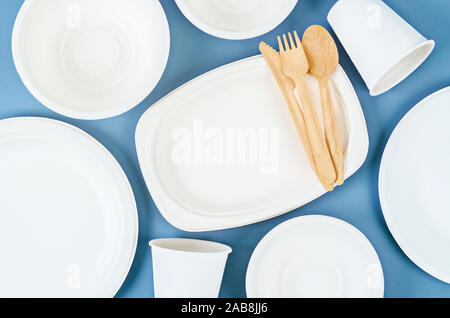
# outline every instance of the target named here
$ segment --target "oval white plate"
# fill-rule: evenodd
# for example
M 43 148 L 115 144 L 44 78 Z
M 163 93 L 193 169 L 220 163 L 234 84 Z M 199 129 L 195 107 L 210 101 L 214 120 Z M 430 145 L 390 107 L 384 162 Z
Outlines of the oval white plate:
M 298 0 L 285 0 L 281 1 L 277 0 L 176 0 L 177 5 L 188 20 L 201 30 L 217 37 L 236 40 L 241 39 L 247 39 L 261 35 L 270 31 L 284 21 L 297 4 Z
M 137 211 L 133 193 L 127 178 L 118 163 L 108 151 L 93 138 L 77 128 L 61 122 L 43 118 L 13 118 L 0 121 L 0 259 L 0 297 L 112 297 L 118 291 L 128 272 L 134 256 L 137 241 L 138 229 Z
M 379 182 L 379 191 L 382 210 L 389 229 L 397 242 L 408 257 L 421 268 L 433 276 L 450 284 L 450 255 L 448 251 L 450 244 L 450 217 L 449 210 L 450 202 L 448 182 L 450 178 L 450 152 L 449 148 L 450 134 L 448 119 L 450 118 L 450 86 L 429 96 L 409 111 L 396 127 L 389 140 L 383 155 L 380 169 Z
M 310 168 L 282 95 L 269 69 L 261 55 L 224 66 L 201 76 L 182 86 L 155 104 L 143 115 L 138 124 L 136 134 L 136 144 L 139 161 L 146 183 L 154 200 L 163 216 L 173 225 L 186 231 L 206 231 L 241 226 L 273 217 L 299 207 L 326 193 Z M 346 150 L 346 178 L 354 173 L 364 162 L 368 148 L 367 128 L 358 99 L 343 69 L 339 67 L 332 77 L 331 83 L 338 124 Z M 316 106 L 320 109 L 318 86 L 315 80 L 309 79 Z
M 131 109 L 147 97 L 156 85 L 163 73 L 169 55 L 170 43 L 169 29 L 165 15 L 159 1 L 137 0 L 57 0 L 25 0 L 15 22 L 12 40 L 12 49 L 14 61 L 18 72 L 28 90 L 44 105 L 56 112 L 71 117 L 82 119 L 100 119 L 118 115 Z
M 253 253 L 248 266 L 246 280 L 246 289 L 248 298 L 315 297 L 321 298 L 326 297 L 353 298 L 368 297 L 383 297 L 384 289 L 384 282 L 382 268 L 376 252 L 365 236 L 353 226 L 339 219 L 318 215 L 311 215 L 294 218 L 279 225 L 269 232 L 260 242 Z

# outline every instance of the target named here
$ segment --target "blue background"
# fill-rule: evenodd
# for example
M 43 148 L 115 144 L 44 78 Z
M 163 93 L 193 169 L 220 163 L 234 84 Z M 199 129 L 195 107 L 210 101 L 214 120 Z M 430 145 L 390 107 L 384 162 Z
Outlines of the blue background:
M 367 123 L 370 141 L 370 147 L 367 159 L 361 169 L 342 186 L 309 204 L 282 216 L 260 223 L 229 230 L 199 233 L 186 233 L 171 226 L 161 216 L 148 192 L 139 168 L 135 147 L 134 134 L 138 119 L 155 102 L 177 87 L 203 73 L 230 62 L 258 54 L 258 44 L 261 39 L 275 46 L 276 35 L 295 29 L 301 34 L 310 24 L 321 24 L 330 29 L 325 17 L 335 0 L 300 0 L 290 16 L 273 31 L 257 38 L 239 41 L 233 41 L 216 38 L 200 31 L 185 18 L 172 0 L 161 0 L 170 26 L 171 36 L 171 51 L 168 65 L 159 84 L 145 101 L 127 113 L 111 119 L 92 121 L 76 120 L 59 115 L 49 110 L 41 104 L 26 90 L 15 69 L 11 54 L 11 36 L 14 20 L 23 0 L 1 0 L 0 7 L 0 119 L 19 116 L 44 116 L 64 121 L 81 128 L 104 144 L 118 160 L 130 180 L 137 201 L 140 231 L 136 256 L 130 272 L 117 297 L 153 297 L 151 253 L 147 243 L 150 239 L 164 237 L 188 237 L 218 241 L 230 245 L 233 249 L 227 264 L 220 297 L 245 297 L 245 273 L 252 251 L 265 234 L 278 224 L 294 217 L 309 214 L 325 214 L 345 220 L 360 229 L 373 244 L 379 255 L 385 275 L 385 297 L 450 297 L 450 286 L 428 275 L 411 262 L 398 246 L 388 230 L 383 217 L 378 199 L 377 180 L 380 161 L 384 147 L 394 127 L 407 111 L 422 99 L 437 90 L 450 85 L 450 41 L 448 32 L 450 28 L 450 0 L 385 0 L 389 5 L 428 38 L 434 39 L 437 45 L 429 59 L 411 76 L 387 93 L 377 97 L 370 97 L 363 81 L 340 44 L 338 46 L 342 65 L 350 78 L 360 99 Z

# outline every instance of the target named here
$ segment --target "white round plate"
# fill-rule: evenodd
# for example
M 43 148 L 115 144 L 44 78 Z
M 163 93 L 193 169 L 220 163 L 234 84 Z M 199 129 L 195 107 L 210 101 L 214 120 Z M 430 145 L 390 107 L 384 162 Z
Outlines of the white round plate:
M 95 139 L 75 127 L 55 120 L 28 117 L 0 120 L 0 260 L 0 297 L 112 297 L 117 292 L 127 275 L 135 253 L 138 231 L 137 211 L 133 193 L 127 178 L 114 157 Z
M 329 298 L 344 298 L 351 297 L 372 298 L 383 297 L 384 283 L 382 268 L 376 252 L 365 236 L 353 226 L 336 218 L 318 215 L 311 215 L 294 218 L 279 225 L 269 232 L 260 242 L 253 253 L 248 266 L 246 280 L 247 297 L 252 298 L 302 298 L 306 297 Z
M 98 119 L 116 116 L 129 110 L 145 99 L 157 84 L 163 73 L 168 59 L 170 44 L 169 26 L 159 1 L 137 0 L 25 0 L 15 22 L 12 39 L 12 51 L 15 64 L 18 72 L 28 90 L 43 104 L 54 111 L 63 115 L 80 119 Z
M 450 244 L 450 218 L 449 209 L 450 203 L 449 188 L 447 183 L 450 178 L 450 148 L 448 147 L 450 140 L 449 120 L 450 116 L 450 86 L 429 96 L 409 111 L 396 127 L 386 146 L 381 163 L 379 179 L 379 190 L 381 205 L 386 222 L 394 238 L 405 253 L 414 263 L 433 276 L 450 284 L 450 255 L 448 251 Z
M 261 35 L 270 31 L 284 21 L 297 4 L 298 0 L 192 0 L 176 0 L 177 5 L 185 16 L 197 27 L 205 32 L 217 37 L 235 40 L 252 38 Z

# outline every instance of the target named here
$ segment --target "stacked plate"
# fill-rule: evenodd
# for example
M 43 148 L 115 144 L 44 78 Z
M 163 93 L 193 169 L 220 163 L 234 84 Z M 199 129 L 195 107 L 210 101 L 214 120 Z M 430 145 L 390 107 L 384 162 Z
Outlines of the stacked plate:
M 131 187 L 122 169 L 110 153 L 94 139 L 79 129 L 61 122 L 42 118 L 14 118 L 0 121 L 0 192 L 2 196 L 2 207 L 0 211 L 0 282 L 0 297 L 113 297 L 125 279 L 132 262 L 137 242 L 138 228 L 136 205 Z

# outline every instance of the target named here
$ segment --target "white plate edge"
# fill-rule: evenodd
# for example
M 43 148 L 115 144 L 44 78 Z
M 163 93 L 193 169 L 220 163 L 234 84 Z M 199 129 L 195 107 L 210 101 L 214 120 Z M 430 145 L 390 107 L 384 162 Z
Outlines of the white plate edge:
M 134 219 L 133 223 L 135 223 L 135 234 L 133 238 L 133 250 L 130 254 L 130 258 L 127 262 L 126 271 L 124 271 L 124 276 L 117 280 L 119 283 L 112 293 L 105 296 L 98 296 L 100 297 L 111 298 L 115 296 L 122 286 L 126 279 L 132 266 L 136 253 L 139 234 L 139 221 L 136 202 L 133 190 L 128 178 L 123 169 L 117 160 L 108 149 L 95 138 L 83 130 L 75 126 L 65 122 L 51 118 L 34 116 L 19 116 L 17 117 L 12 117 L 1 119 L 0 123 L 20 120 L 28 120 L 45 122 L 62 126 L 71 129 L 95 144 L 103 152 L 111 159 L 113 164 L 117 166 L 127 187 L 131 196 L 133 204 Z

